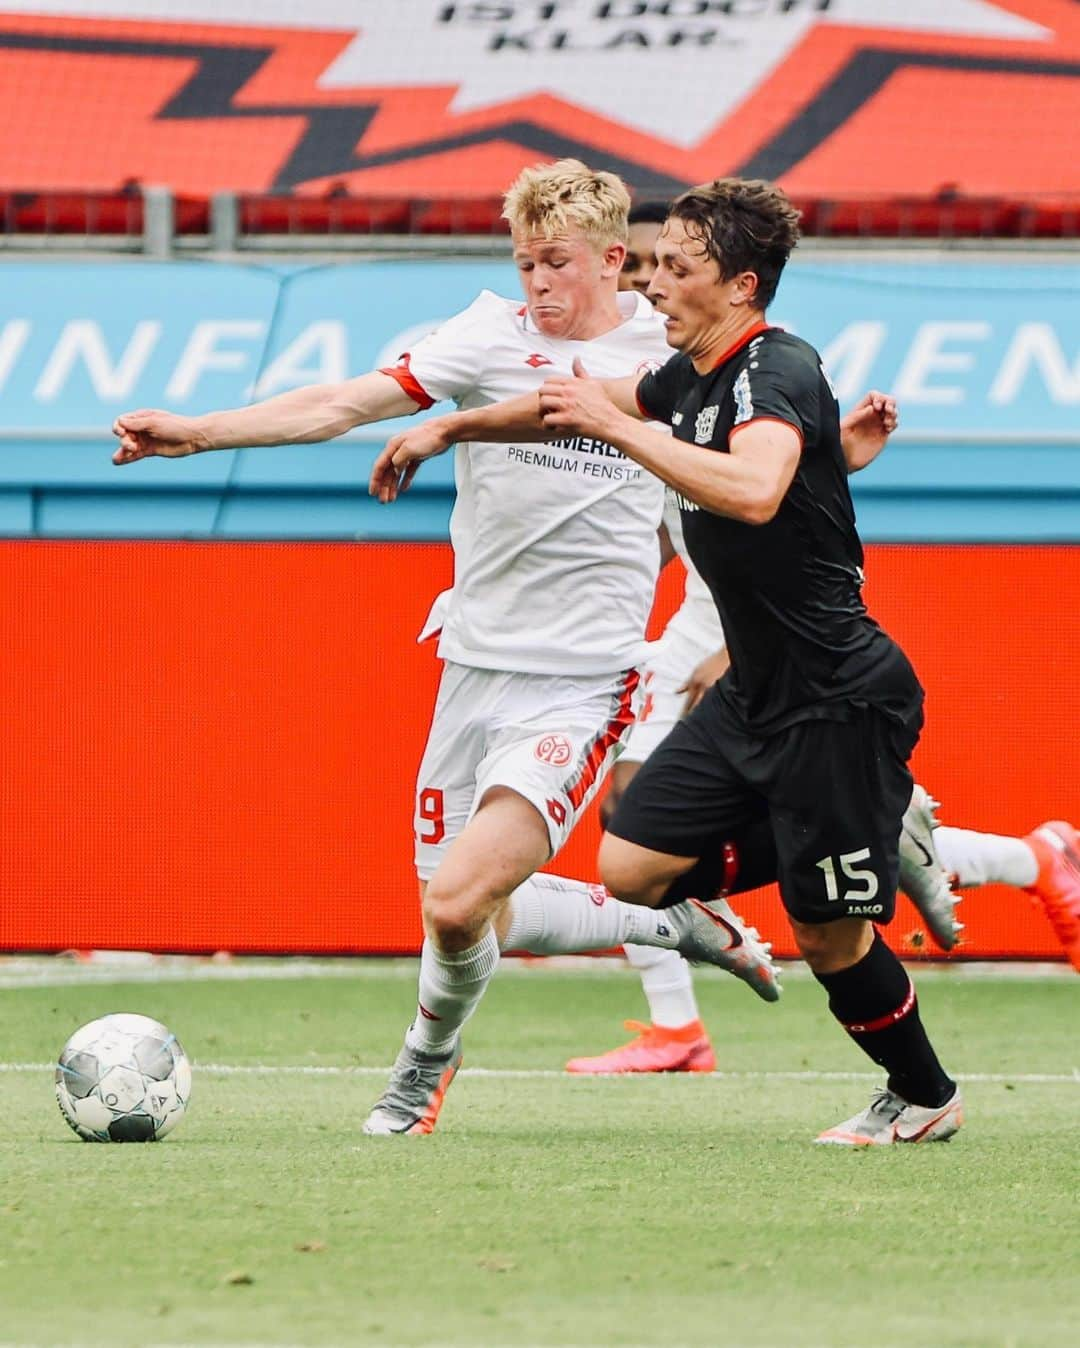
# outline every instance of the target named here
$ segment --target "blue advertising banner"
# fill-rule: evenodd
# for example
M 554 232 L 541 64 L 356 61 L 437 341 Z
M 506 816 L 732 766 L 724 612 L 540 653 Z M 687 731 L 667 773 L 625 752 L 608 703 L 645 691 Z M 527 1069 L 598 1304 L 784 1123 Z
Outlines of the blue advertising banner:
M 365 497 L 368 467 L 391 427 L 370 426 L 332 445 L 204 455 L 185 462 L 152 461 L 119 471 L 109 463 L 109 426 L 118 412 L 138 406 L 163 406 L 190 413 L 242 403 L 312 382 L 332 382 L 390 362 L 484 287 L 516 296 L 517 277 L 510 262 L 430 260 L 281 268 L 195 262 L 5 263 L 0 303 L 0 532 L 72 535 L 442 536 L 451 500 L 450 459 L 426 465 L 407 501 L 382 511 Z M 854 483 L 865 535 L 884 538 L 1080 538 L 1080 267 L 1023 260 L 834 262 L 809 256 L 791 263 L 769 317 L 816 344 L 845 407 L 870 386 L 892 391 L 902 406 L 902 427 L 885 454 Z

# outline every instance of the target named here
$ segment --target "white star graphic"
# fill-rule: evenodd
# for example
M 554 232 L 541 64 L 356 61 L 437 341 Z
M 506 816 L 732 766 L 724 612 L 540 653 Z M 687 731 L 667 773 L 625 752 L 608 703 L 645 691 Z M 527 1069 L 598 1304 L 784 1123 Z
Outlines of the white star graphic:
M 1053 38 L 1047 30 L 988 0 L 826 0 L 724 0 L 711 5 L 699 0 L 509 0 L 501 4 L 451 3 L 447 0 L 227 0 L 37 0 L 19 5 L 0 0 L 0 11 L 187 22 L 337 29 L 357 35 L 320 79 L 320 88 L 457 86 L 451 110 L 461 112 L 545 93 L 681 147 L 692 147 L 729 114 L 819 23 L 1038 42 Z

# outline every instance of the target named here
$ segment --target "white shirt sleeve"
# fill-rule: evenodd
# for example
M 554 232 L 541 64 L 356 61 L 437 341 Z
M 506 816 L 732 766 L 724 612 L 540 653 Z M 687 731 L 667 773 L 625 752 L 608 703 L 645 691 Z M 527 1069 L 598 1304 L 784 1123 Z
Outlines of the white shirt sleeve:
M 412 378 L 432 403 L 448 399 L 459 402 L 475 388 L 487 364 L 495 323 L 503 316 L 501 311 L 506 302 L 489 291 L 483 291 L 467 308 L 444 322 L 440 327 L 420 340 L 402 360 Z

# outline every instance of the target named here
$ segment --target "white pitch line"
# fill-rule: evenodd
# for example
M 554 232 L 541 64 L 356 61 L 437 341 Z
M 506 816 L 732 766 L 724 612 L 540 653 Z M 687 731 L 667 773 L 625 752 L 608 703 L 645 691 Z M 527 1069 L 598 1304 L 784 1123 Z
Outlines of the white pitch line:
M 292 981 L 310 979 L 416 979 L 418 961 L 391 960 L 385 961 L 359 959 L 348 963 L 310 961 L 306 960 L 248 963 L 243 961 L 214 963 L 167 957 L 160 963 L 148 957 L 145 961 L 117 961 L 105 960 L 50 967 L 43 962 L 0 961 L 0 990 L 78 986 L 129 985 L 186 982 Z
M 245 1076 L 384 1077 L 391 1067 L 316 1065 L 222 1064 L 193 1064 L 196 1073 L 220 1076 Z M 802 1070 L 794 1071 L 717 1071 L 712 1073 L 664 1074 L 688 1078 L 748 1081 L 767 1080 L 805 1081 L 878 1080 L 881 1074 L 871 1072 Z M 584 1079 L 605 1081 L 639 1079 L 642 1074 L 618 1074 L 585 1078 L 554 1069 L 524 1069 L 462 1068 L 458 1076 L 494 1079 L 556 1079 L 570 1082 Z M 1061 1084 L 1080 1085 L 1080 1067 L 1069 1073 L 955 1073 L 958 1081 L 977 1083 Z M 55 1064 L 0 1062 L 0 1073 L 43 1073 L 55 1070 Z
M 314 978 L 369 981 L 415 979 L 419 961 L 409 958 L 356 957 L 343 959 L 238 957 L 221 960 L 182 956 L 155 956 L 139 952 L 93 952 L 90 959 L 70 961 L 51 956 L 0 957 L 0 991 L 75 986 L 115 986 L 186 982 L 294 981 Z M 1077 976 L 1067 963 L 958 962 L 920 965 L 914 972 L 919 981 L 1020 981 L 1069 980 Z M 621 957 L 561 956 L 542 959 L 507 958 L 500 966 L 499 977 L 514 976 L 541 978 L 550 973 L 585 973 L 597 977 L 636 978 L 636 973 Z M 798 982 L 811 977 L 800 961 L 778 961 L 783 981 Z M 713 968 L 698 968 L 697 977 L 726 980 L 731 976 Z

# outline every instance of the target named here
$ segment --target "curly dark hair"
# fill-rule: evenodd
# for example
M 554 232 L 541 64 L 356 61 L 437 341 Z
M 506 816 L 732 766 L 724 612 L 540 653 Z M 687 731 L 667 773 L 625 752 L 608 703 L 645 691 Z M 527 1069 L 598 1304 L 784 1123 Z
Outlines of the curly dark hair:
M 699 237 L 707 254 L 717 262 L 723 280 L 727 280 L 744 271 L 752 271 L 759 277 L 755 303 L 763 310 L 772 302 L 784 267 L 799 238 L 799 213 L 782 189 L 766 180 L 727 178 L 691 188 L 671 203 L 670 215 L 685 222 L 690 233 Z

